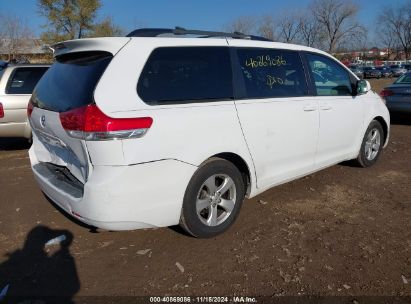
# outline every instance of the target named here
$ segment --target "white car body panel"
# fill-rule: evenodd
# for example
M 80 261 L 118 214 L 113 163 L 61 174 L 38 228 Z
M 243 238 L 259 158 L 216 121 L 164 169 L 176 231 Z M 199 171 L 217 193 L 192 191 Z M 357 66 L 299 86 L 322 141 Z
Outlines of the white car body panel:
M 111 117 L 121 118 L 134 117 L 153 117 L 153 124 L 146 136 L 138 140 L 123 140 L 124 164 L 134 164 L 163 159 L 175 159 L 198 166 L 213 155 L 224 153 L 233 153 L 239 155 L 247 164 L 252 173 L 253 187 L 256 185 L 253 164 L 240 127 L 234 101 L 182 104 L 151 106 L 143 102 L 137 93 L 137 83 L 141 72 L 149 56 L 154 49 L 159 47 L 174 46 L 228 46 L 225 39 L 155 38 L 135 38 L 126 45 L 119 54 L 115 56 L 103 75 L 95 91 L 95 100 L 101 110 Z M 187 132 L 187 126 L 191 126 L 197 132 Z M 112 90 L 111 83 L 117 82 L 117 90 Z M 219 127 L 221 121 L 224 121 L 224 128 Z M 127 61 L 127 69 L 122 65 Z M 200 150 L 195 148 L 200 146 L 205 146 Z M 134 56 L 139 52 L 142 56 Z M 131 63 L 129 58 L 135 58 Z M 123 79 L 119 83 L 116 79 Z M 97 143 L 96 150 L 100 149 Z M 208 142 L 213 144 L 203 145 Z M 92 156 L 94 150 L 90 150 Z
M 279 98 L 248 100 L 242 100 L 236 101 L 236 105 L 246 141 L 254 161 L 257 177 L 257 188 L 266 188 L 295 176 L 300 176 L 314 169 L 314 162 L 317 145 L 318 132 L 319 126 L 318 103 L 313 97 L 300 97 L 296 98 Z M 307 106 L 313 108 L 308 111 L 303 110 Z
M 362 129 L 364 122 L 364 102 L 365 96 L 361 95 L 356 97 L 348 96 L 318 96 L 320 115 L 320 126 L 316 158 L 315 162 L 317 167 L 321 167 L 338 162 L 353 155 L 357 149 L 358 140 L 362 140 L 364 134 L 360 134 L 357 130 Z
M 164 160 L 132 166 L 95 166 L 85 186 L 83 198 L 78 199 L 70 195 L 54 185 L 45 177 L 33 170 L 36 179 L 44 193 L 68 213 L 84 223 L 108 230 L 126 230 L 169 226 L 178 224 L 180 215 L 181 206 L 180 201 L 183 196 L 189 180 L 198 167 L 174 160 Z M 30 159 L 33 167 L 39 162 L 35 151 L 32 147 L 29 152 Z

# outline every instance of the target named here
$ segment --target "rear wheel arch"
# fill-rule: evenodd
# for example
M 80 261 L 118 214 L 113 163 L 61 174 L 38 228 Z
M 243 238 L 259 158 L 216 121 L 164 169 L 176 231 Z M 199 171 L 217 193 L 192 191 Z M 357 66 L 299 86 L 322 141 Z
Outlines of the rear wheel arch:
M 225 152 L 217 154 L 216 154 L 206 159 L 200 166 L 200 167 L 207 163 L 210 160 L 217 158 L 223 159 L 228 161 L 232 163 L 240 172 L 243 178 L 245 187 L 245 193 L 247 197 L 250 194 L 252 182 L 252 179 L 250 167 L 247 163 L 242 157 L 237 154 L 230 152 Z
M 239 214 L 245 195 L 244 175 L 233 162 L 220 157 L 213 156 L 204 161 L 199 167 L 191 179 L 184 194 L 183 205 L 181 211 L 179 224 L 188 233 L 195 237 L 206 238 L 213 237 L 227 230 L 235 221 Z

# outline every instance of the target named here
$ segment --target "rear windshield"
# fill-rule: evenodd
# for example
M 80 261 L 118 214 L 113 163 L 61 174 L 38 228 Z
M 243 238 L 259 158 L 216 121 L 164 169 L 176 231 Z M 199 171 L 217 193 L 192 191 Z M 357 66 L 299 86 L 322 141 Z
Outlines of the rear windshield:
M 8 82 L 6 89 L 6 94 L 29 94 L 31 95 L 35 86 L 38 82 L 46 71 L 47 71 L 48 67 L 23 67 L 19 68 L 15 68 Z
M 411 74 L 404 74 L 395 81 L 396 84 L 411 84 Z
M 112 55 L 105 52 L 83 52 L 79 53 L 74 53 L 63 55 L 57 58 L 56 61 L 40 80 L 34 90 L 32 100 L 35 105 L 41 108 L 57 112 L 62 112 L 87 105 L 94 102 L 93 96 L 96 85 L 104 71 L 112 59 Z

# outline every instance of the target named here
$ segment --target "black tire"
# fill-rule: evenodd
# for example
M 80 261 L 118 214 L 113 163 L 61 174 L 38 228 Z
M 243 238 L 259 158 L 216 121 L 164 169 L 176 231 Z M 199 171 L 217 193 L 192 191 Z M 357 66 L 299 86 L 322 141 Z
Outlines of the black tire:
M 195 173 L 188 184 L 184 197 L 182 210 L 180 220 L 180 226 L 191 235 L 198 238 L 208 238 L 213 237 L 227 230 L 234 222 L 238 216 L 245 196 L 245 186 L 243 178 L 239 170 L 230 162 L 226 160 L 218 158 L 211 158 L 202 165 Z M 216 196 L 216 192 L 208 189 L 205 181 L 213 181 L 214 185 L 217 190 L 221 188 L 218 183 L 220 179 L 222 183 L 226 182 L 232 186 L 220 196 Z M 222 199 L 235 204 L 230 213 L 220 205 Z M 215 210 L 216 217 L 215 226 L 208 225 L 204 222 L 212 218 L 211 210 Z M 207 201 L 208 206 L 198 213 L 197 210 L 198 200 Z M 219 225 L 217 221 L 219 217 L 221 221 Z
M 359 154 L 356 160 L 359 166 L 364 167 L 369 167 L 375 164 L 380 156 L 384 145 L 385 135 L 383 129 L 381 125 L 377 120 L 373 120 L 368 127 L 365 133 L 361 146 Z M 378 149 L 371 148 L 371 155 L 369 152 L 369 147 L 370 145 L 366 142 L 370 142 L 370 136 L 372 132 L 378 132 L 380 138 L 379 142 Z M 374 152 L 376 152 L 375 156 L 371 158 L 369 156 L 373 155 Z

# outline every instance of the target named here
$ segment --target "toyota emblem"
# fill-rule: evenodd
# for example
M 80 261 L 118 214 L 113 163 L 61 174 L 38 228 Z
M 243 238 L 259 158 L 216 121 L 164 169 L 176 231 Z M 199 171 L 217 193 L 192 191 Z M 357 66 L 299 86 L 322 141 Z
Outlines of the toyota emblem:
M 42 115 L 41 118 L 40 122 L 42 127 L 44 128 L 45 127 L 45 123 L 46 119 L 44 115 Z

